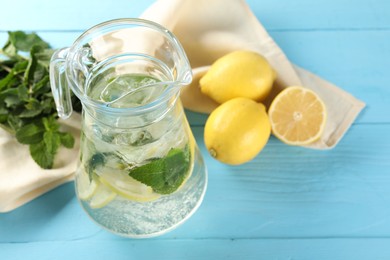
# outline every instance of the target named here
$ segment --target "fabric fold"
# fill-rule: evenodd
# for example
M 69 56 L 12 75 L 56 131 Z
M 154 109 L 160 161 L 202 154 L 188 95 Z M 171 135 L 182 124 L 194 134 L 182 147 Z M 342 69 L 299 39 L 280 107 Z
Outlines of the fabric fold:
M 270 63 L 277 73 L 277 78 L 270 96 L 264 102 L 267 106 L 280 91 L 289 86 L 302 86 L 314 90 L 323 100 L 327 108 L 328 116 L 327 122 L 321 139 L 305 147 L 317 149 L 331 149 L 340 141 L 365 105 L 364 103 L 342 89 L 304 69 L 299 68 L 290 62 L 284 53 L 258 20 L 244 0 L 189 0 L 185 1 L 179 0 L 158 0 L 147 9 L 140 17 L 154 21 L 166 27 L 176 35 L 183 46 L 190 61 L 193 71 L 197 71 L 200 67 L 209 66 L 216 60 L 224 55 L 236 50 L 249 50 L 257 52 L 264 56 Z M 194 78 L 194 82 L 182 91 L 182 101 L 185 108 L 198 112 L 209 113 L 218 105 L 199 91 L 198 78 Z M 204 102 L 191 100 L 191 96 L 195 96 Z M 163 12 L 168 5 L 170 12 Z
M 28 146 L 18 143 L 15 137 L 0 128 L 0 156 L 1 160 L 0 165 L 0 212 L 8 212 L 28 202 L 46 192 L 66 182 L 73 180 L 74 174 L 73 174 L 76 169 L 79 147 L 79 139 L 81 123 L 79 114 L 73 113 L 72 117 L 67 120 L 60 121 L 62 130 L 71 133 L 75 138 L 75 144 L 72 149 L 60 148 L 55 158 L 53 169 L 45 170 L 39 167 L 35 162 L 30 155 Z

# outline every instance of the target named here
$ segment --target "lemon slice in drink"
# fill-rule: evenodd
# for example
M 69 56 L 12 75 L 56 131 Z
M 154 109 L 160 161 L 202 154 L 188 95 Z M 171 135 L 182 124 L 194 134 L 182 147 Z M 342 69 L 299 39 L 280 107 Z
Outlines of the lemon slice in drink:
M 91 208 L 95 208 L 95 209 L 104 207 L 105 206 L 113 200 L 118 195 L 114 192 L 108 187 L 101 183 L 100 183 L 97 181 L 98 186 L 97 187 L 95 193 L 92 197 L 89 204 Z
M 77 182 L 77 187 L 78 195 L 81 200 L 87 200 L 91 198 L 95 193 L 98 186 L 97 182 L 93 179 L 91 180 L 86 172 L 83 171 L 78 174 L 76 174 Z
M 113 170 L 99 173 L 100 178 L 99 179 L 102 183 L 108 187 L 114 192 L 123 197 L 130 200 L 138 202 L 145 202 L 152 201 L 157 199 L 161 196 L 154 192 L 152 188 L 136 180 L 128 175 L 124 172 L 112 169 Z
M 194 162 L 195 152 L 196 141 L 191 130 L 189 123 L 187 121 L 186 125 L 186 129 L 188 137 L 188 144 L 190 156 L 190 159 L 188 173 L 187 175 L 180 186 L 179 186 L 178 190 L 182 188 L 190 177 L 191 177 L 193 170 L 194 166 Z
M 301 86 L 293 86 L 285 89 L 276 96 L 271 105 L 268 112 L 273 134 L 279 139 L 284 142 L 291 145 L 303 145 L 312 143 L 320 138 L 325 127 L 327 113 L 325 105 L 319 96 L 314 92 Z

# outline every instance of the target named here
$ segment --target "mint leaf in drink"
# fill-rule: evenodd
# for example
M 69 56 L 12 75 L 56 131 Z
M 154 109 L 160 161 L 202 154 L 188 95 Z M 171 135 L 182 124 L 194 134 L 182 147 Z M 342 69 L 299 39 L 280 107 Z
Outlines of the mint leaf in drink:
M 104 166 L 106 162 L 106 158 L 104 153 L 103 153 L 97 152 L 99 153 L 95 153 L 89 160 L 87 166 L 87 170 L 90 177 L 91 180 L 92 178 L 92 176 L 95 169 L 99 167 Z
M 189 173 L 188 172 L 190 165 L 190 157 L 189 148 L 187 147 L 184 149 L 172 148 L 165 157 L 156 159 L 150 162 L 139 167 L 134 168 L 129 171 L 129 175 L 135 179 L 151 187 L 156 192 L 160 194 L 169 194 L 177 190 L 183 182 Z
M 140 130 L 142 131 L 131 133 L 130 134 L 130 144 L 133 146 L 141 146 L 150 143 L 154 140 L 152 135 L 151 134 L 151 133 L 146 130 Z

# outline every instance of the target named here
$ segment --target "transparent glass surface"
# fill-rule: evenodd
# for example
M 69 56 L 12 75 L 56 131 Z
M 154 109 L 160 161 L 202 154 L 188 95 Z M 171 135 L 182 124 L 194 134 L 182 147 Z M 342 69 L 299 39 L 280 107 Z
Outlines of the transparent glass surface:
M 58 50 L 51 60 L 51 84 L 59 115 L 66 119 L 72 112 L 69 90 L 76 94 L 83 104 L 80 158 L 75 180 L 76 192 L 81 205 L 89 216 L 97 223 L 111 232 L 128 237 L 149 237 L 159 235 L 175 228 L 191 216 L 199 206 L 205 194 L 207 183 L 207 174 L 205 166 L 185 116 L 179 97 L 181 87 L 189 83 L 192 78 L 191 70 L 185 54 L 179 42 L 170 32 L 155 23 L 138 19 L 121 19 L 107 22 L 93 27 L 80 36 L 71 47 Z

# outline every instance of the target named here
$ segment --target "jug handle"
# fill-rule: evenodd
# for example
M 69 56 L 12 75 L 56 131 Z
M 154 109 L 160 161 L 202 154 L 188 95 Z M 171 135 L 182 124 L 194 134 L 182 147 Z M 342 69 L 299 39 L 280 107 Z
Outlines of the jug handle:
M 64 119 L 69 118 L 73 111 L 71 98 L 70 91 L 67 80 L 65 70 L 66 72 L 66 63 L 65 65 L 67 55 L 70 48 L 63 48 L 56 51 L 51 58 L 50 65 L 50 82 L 51 88 L 59 117 Z

